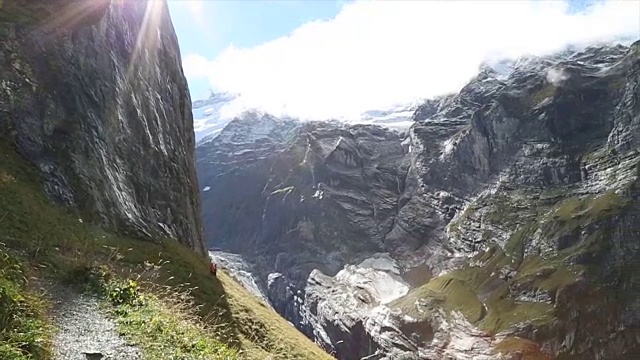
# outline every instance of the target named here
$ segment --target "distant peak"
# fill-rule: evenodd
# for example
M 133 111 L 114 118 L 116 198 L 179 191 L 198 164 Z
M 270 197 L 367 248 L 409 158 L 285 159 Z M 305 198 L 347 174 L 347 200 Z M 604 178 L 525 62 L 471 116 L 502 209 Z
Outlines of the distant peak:
M 193 101 L 192 107 L 195 109 L 198 109 L 208 105 L 214 105 L 222 103 L 228 103 L 236 99 L 239 95 L 223 92 L 217 93 L 212 91 L 207 99 L 201 99 Z
M 237 97 L 237 95 L 226 92 L 220 92 L 218 93 L 211 91 L 209 98 L 210 100 L 219 101 L 230 101 Z

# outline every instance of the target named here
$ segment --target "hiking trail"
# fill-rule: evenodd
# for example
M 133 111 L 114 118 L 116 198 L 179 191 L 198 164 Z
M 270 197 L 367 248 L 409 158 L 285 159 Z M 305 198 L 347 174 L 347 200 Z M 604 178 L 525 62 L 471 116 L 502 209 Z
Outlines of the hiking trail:
M 72 289 L 53 285 L 48 291 L 52 299 L 53 306 L 51 314 L 52 322 L 57 332 L 53 340 L 53 360 L 139 360 L 144 359 L 139 348 L 127 344 L 125 339 L 118 334 L 114 321 L 108 317 L 100 306 L 98 300 L 93 296 L 80 293 Z

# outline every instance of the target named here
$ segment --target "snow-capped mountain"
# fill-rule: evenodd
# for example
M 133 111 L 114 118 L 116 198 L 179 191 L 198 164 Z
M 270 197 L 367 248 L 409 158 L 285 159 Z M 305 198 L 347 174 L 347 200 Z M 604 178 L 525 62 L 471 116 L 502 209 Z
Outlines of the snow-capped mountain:
M 413 123 L 412 116 L 416 109 L 423 101 L 401 105 L 397 105 L 385 110 L 370 110 L 362 113 L 361 116 L 355 123 L 378 125 L 392 129 L 399 130 L 407 130 Z
M 208 99 L 193 101 L 194 130 L 197 144 L 215 138 L 229 122 L 244 115 L 247 111 L 257 111 L 249 107 L 243 102 L 241 96 L 225 93 L 212 93 Z M 339 121 L 350 124 L 367 124 L 383 126 L 392 130 L 396 130 L 403 131 L 408 129 L 413 122 L 411 118 L 417 106 L 425 101 L 421 100 L 419 101 L 397 105 L 384 109 L 369 110 L 364 112 L 356 118 L 342 119 Z M 316 119 L 319 120 L 330 120 L 328 119 Z
M 193 101 L 194 130 L 197 143 L 207 136 L 215 136 L 234 118 L 234 114 L 231 110 L 234 101 L 238 96 L 226 93 L 212 93 L 208 99 Z

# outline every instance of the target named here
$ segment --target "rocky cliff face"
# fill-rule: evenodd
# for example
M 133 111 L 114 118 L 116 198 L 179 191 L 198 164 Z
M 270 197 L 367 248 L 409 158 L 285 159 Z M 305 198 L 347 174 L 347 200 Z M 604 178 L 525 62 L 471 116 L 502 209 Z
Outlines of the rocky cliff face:
M 487 66 L 458 93 L 429 101 L 416 110 L 410 132 L 400 133 L 369 125 L 350 126 L 329 122 L 298 123 L 253 113 L 231 122 L 217 138 L 196 148 L 208 244 L 241 254 L 250 261 L 264 291 L 277 310 L 339 359 L 631 359 L 639 353 L 639 237 L 640 115 L 640 42 L 629 46 L 616 45 L 574 49 L 550 56 L 524 58 L 496 69 Z
M 33 1 L 5 0 L 0 5 L 0 127 L 26 158 L 42 171 L 48 196 L 62 203 L 80 209 L 85 219 L 141 238 L 167 237 L 178 240 L 203 253 L 199 200 L 195 173 L 193 125 L 190 96 L 182 69 L 177 39 L 164 1 Z

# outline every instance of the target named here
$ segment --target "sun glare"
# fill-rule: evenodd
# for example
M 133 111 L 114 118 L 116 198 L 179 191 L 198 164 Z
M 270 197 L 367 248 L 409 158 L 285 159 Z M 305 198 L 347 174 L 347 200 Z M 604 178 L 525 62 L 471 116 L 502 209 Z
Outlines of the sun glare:
M 188 7 L 190 12 L 195 15 L 200 14 L 203 9 L 203 5 L 202 0 L 188 0 L 184 2 L 187 7 Z
M 191 17 L 193 21 L 200 29 L 202 31 L 206 33 L 207 31 L 207 26 L 204 15 L 205 12 L 203 0 L 188 0 L 180 2 L 186 12 L 188 12 Z M 211 6 L 211 4 L 208 5 Z
M 159 25 L 162 20 L 163 12 L 166 10 L 162 1 L 147 1 L 145 12 L 140 31 L 138 33 L 133 54 L 130 61 L 128 72 L 128 76 L 130 76 L 143 50 L 154 50 L 159 41 Z
M 75 28 L 79 26 L 88 25 L 96 22 L 105 15 L 110 4 L 110 0 L 96 0 L 98 1 L 74 2 L 70 3 L 65 6 L 57 7 L 52 7 L 52 12 L 40 25 L 40 30 L 47 32 L 54 31 L 63 31 Z

